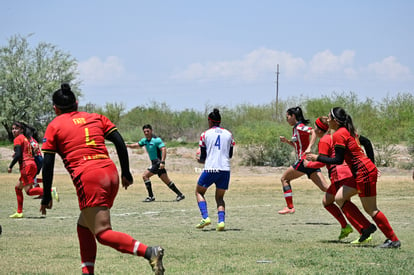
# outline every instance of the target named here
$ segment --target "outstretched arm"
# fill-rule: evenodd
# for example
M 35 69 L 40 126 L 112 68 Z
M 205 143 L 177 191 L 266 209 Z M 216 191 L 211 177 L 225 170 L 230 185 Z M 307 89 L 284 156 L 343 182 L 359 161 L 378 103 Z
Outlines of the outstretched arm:
M 114 143 L 118 156 L 120 162 L 121 170 L 122 185 L 126 190 L 133 182 L 133 178 L 130 172 L 129 161 L 128 152 L 124 141 L 122 137 L 119 132 L 116 130 L 112 132 L 105 138 L 107 139 L 113 143 Z
M 328 156 L 312 154 L 310 153 L 306 154 L 306 159 L 309 161 L 316 161 L 321 162 L 327 164 L 342 164 L 344 161 L 345 148 L 337 146 L 335 146 L 335 157 L 333 158 L 328 157 Z

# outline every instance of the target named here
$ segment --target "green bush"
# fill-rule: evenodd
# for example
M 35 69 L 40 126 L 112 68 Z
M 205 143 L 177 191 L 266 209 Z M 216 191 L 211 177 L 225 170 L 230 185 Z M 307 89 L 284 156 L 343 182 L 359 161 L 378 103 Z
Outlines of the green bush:
M 292 161 L 291 154 L 292 150 L 291 146 L 281 143 L 279 139 L 280 136 L 290 136 L 290 130 L 288 126 L 277 124 L 271 121 L 259 121 L 255 122 L 249 122 L 242 126 L 237 127 L 236 131 L 239 138 L 239 142 L 244 150 L 242 164 L 246 165 L 271 166 L 288 166 Z

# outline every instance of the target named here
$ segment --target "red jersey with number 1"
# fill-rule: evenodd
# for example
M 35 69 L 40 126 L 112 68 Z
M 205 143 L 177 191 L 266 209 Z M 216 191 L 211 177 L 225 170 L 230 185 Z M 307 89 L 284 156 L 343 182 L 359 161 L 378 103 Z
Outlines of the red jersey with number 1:
M 74 111 L 75 112 L 65 113 L 58 116 L 49 124 L 46 130 L 43 141 L 42 150 L 45 153 L 58 153 L 61 157 L 67 170 L 71 174 L 72 180 L 87 170 L 103 167 L 113 163 L 109 156 L 105 143 L 104 137 L 116 129 L 115 125 L 106 117 L 95 113 L 91 113 Z

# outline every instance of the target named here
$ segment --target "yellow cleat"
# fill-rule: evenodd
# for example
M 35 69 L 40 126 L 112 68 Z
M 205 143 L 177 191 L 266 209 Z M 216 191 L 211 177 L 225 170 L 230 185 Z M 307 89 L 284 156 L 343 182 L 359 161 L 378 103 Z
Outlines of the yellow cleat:
M 9 218 L 23 218 L 23 213 L 19 213 L 17 212 L 9 216 Z
M 351 242 L 351 244 L 355 245 L 359 245 L 368 243 L 372 240 L 372 236 L 369 236 L 368 238 L 361 242 L 360 243 L 359 238 Z
M 209 217 L 205 218 L 207 219 L 202 219 L 199 224 L 196 225 L 196 228 L 201 229 L 211 224 L 211 221 Z
M 59 197 L 56 187 L 52 187 L 51 191 L 52 195 L 52 198 L 58 202 L 59 202 Z
M 348 223 L 345 228 L 342 228 L 339 236 L 338 239 L 341 240 L 347 237 L 348 237 L 349 234 L 353 232 L 353 229 L 352 228 Z
M 224 231 L 225 229 L 225 223 L 223 222 L 219 222 L 221 223 L 218 223 L 216 227 L 216 231 Z

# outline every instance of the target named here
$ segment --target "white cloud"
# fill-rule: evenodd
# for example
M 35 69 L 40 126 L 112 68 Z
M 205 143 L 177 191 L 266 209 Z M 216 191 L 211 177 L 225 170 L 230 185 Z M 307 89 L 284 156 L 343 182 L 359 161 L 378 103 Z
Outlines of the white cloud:
M 79 62 L 78 67 L 80 74 L 81 80 L 88 84 L 95 85 L 103 85 L 111 83 L 120 78 L 121 78 L 125 71 L 124 67 L 121 60 L 115 56 L 109 56 L 104 60 L 94 56 L 85 61 Z
M 375 74 L 379 78 L 387 80 L 404 80 L 412 78 L 411 70 L 397 61 L 395 57 L 390 56 L 385 58 L 381 61 L 370 64 L 363 70 L 369 74 Z
M 327 50 L 315 54 L 309 63 L 309 69 L 307 73 L 307 77 L 311 77 L 315 75 L 322 75 L 336 73 L 340 73 L 349 74 L 353 75 L 355 72 L 352 68 L 353 63 L 355 54 L 354 51 L 348 50 L 343 51 L 339 56 L 334 55 L 331 51 Z
M 292 77 L 299 74 L 299 72 L 305 68 L 305 62 L 300 58 L 294 57 L 289 53 L 271 50 L 264 48 L 260 48 L 249 53 L 240 59 L 238 60 L 227 61 L 209 62 L 205 64 L 197 63 L 190 64 L 187 68 L 172 75 L 172 78 L 178 80 L 191 80 L 206 81 L 216 79 L 230 78 L 245 81 L 254 81 L 260 79 L 264 74 L 275 73 L 277 64 L 283 67 L 284 72 L 283 72 L 286 77 Z
M 259 48 L 252 51 L 239 59 L 233 60 L 202 63 L 194 63 L 189 65 L 183 70 L 179 71 L 172 75 L 172 79 L 186 81 L 196 81 L 205 82 L 221 80 L 233 80 L 241 82 L 253 82 L 258 81 L 270 75 L 274 76 L 277 64 L 279 64 L 281 73 L 284 78 L 296 81 L 317 81 L 322 86 L 330 82 L 346 83 L 348 81 L 363 81 L 361 82 L 355 82 L 351 85 L 362 85 L 363 82 L 377 80 L 384 80 L 394 85 L 396 81 L 407 80 L 413 79 L 413 76 L 409 68 L 400 63 L 392 56 L 385 58 L 381 61 L 356 68 L 354 62 L 356 54 L 354 50 L 344 50 L 338 55 L 333 54 L 330 50 L 321 51 L 315 54 L 307 64 L 301 57 L 295 57 L 290 53 L 263 48 Z

